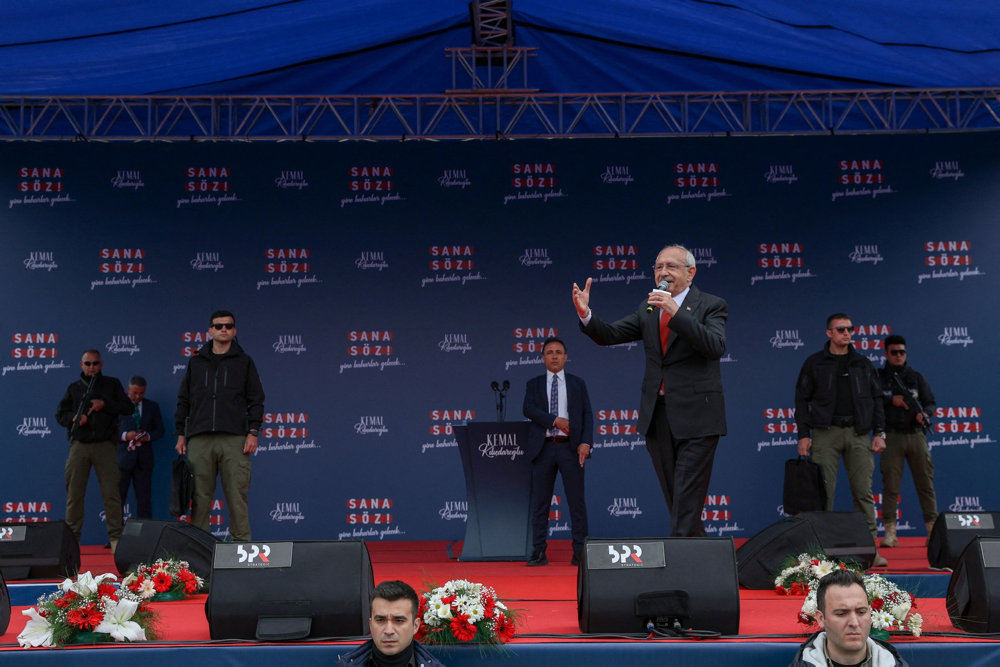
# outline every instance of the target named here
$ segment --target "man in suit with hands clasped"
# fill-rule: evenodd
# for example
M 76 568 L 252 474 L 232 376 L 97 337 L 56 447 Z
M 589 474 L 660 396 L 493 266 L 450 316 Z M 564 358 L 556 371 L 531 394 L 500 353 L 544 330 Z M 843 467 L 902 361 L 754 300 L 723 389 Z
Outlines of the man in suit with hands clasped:
M 593 414 L 586 386 L 581 378 L 563 371 L 567 358 L 564 341 L 551 336 L 543 344 L 542 356 L 547 372 L 528 381 L 523 406 L 523 415 L 530 420 L 527 445 L 529 458 L 532 462 L 532 494 L 531 505 L 533 536 L 533 553 L 527 566 L 547 565 L 546 550 L 549 512 L 556 474 L 561 474 L 570 512 L 573 551 L 572 564 L 579 564 L 584 541 L 588 532 L 584 484 L 584 464 L 590 455 L 593 436 Z

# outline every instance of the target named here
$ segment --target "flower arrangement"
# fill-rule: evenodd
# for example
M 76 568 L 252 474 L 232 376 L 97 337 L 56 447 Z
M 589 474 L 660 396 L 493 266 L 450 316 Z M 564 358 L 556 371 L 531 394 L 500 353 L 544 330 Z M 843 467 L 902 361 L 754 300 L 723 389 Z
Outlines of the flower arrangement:
M 780 595 L 803 595 L 805 599 L 798 615 L 798 622 L 807 625 L 817 624 L 817 591 L 820 579 L 836 569 L 851 569 L 861 574 L 870 604 L 872 621 L 872 636 L 888 640 L 889 630 L 908 631 L 915 637 L 919 637 L 922 631 L 922 616 L 915 612 L 916 601 L 913 595 L 901 589 L 894 583 L 877 574 L 864 574 L 857 566 L 827 559 L 823 552 L 817 555 L 801 554 L 790 562 L 775 579 L 775 591 Z
M 780 595 L 806 595 L 818 585 L 818 580 L 837 569 L 850 569 L 862 573 L 859 569 L 838 561 L 828 560 L 821 551 L 818 555 L 801 554 L 782 570 L 775 580 L 775 591 Z
M 157 559 L 153 564 L 140 564 L 122 580 L 122 586 L 135 593 L 143 600 L 162 601 L 182 599 L 188 595 L 198 592 L 204 585 L 203 579 L 192 572 L 187 561 Z
M 116 576 L 108 573 L 95 577 L 88 572 L 77 576 L 76 580 L 65 579 L 56 591 L 39 598 L 37 606 L 23 611 L 29 619 L 17 640 L 23 648 L 62 646 L 72 643 L 93 643 L 105 641 L 132 642 L 157 638 L 155 613 L 148 608 L 148 604 L 132 591 L 115 586 Z
M 420 641 L 431 644 L 449 644 L 472 643 L 497 644 L 509 642 L 514 636 L 518 615 L 501 601 L 492 588 L 465 580 L 457 579 L 446 582 L 443 586 L 435 587 L 421 595 L 419 613 L 422 623 L 415 637 Z

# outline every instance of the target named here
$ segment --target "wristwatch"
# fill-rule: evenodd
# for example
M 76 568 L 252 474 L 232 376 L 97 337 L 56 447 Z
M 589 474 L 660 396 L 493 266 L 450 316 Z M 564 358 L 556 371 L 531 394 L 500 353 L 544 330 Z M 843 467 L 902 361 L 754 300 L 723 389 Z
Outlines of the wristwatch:
M 886 439 L 886 434 L 883 430 L 879 432 L 875 433 L 875 437 L 878 437 L 884 440 Z

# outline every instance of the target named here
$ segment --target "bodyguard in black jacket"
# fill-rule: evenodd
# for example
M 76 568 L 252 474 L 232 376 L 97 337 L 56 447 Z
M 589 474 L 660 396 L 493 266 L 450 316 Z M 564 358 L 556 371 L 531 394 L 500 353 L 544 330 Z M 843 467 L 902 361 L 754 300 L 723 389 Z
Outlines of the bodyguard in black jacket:
M 800 372 L 795 391 L 795 416 L 798 434 L 798 452 L 800 456 L 810 456 L 823 470 L 827 496 L 826 510 L 833 510 L 839 462 L 842 456 L 849 480 L 855 510 L 862 511 L 874 540 L 877 533 L 872 485 L 874 455 L 885 450 L 885 423 L 881 385 L 876 372 L 870 361 L 856 351 L 850 343 L 854 328 L 849 315 L 838 313 L 828 317 L 826 333 L 829 339 L 823 350 L 807 358 Z M 877 552 L 872 565 L 885 566 L 886 560 Z M 873 431 L 874 436 L 869 443 L 868 433 Z
M 229 532 L 234 541 L 251 541 L 247 495 L 250 484 L 250 457 L 258 448 L 258 435 L 264 412 L 264 392 L 255 364 L 235 340 L 236 330 L 234 315 L 228 311 L 217 311 L 211 315 L 209 333 L 213 340 L 204 346 L 190 359 L 179 389 L 175 425 L 178 438 L 175 448 L 180 455 L 187 453 L 194 476 L 191 524 L 209 531 L 210 514 L 217 474 L 221 477 L 223 490 L 229 510 Z
M 178 393 L 178 404 L 175 416 L 176 434 L 191 438 L 202 433 L 219 432 L 237 434 L 258 433 L 262 423 L 264 393 L 258 372 L 252 359 L 234 339 L 226 353 L 218 355 L 212 353 L 213 340 L 207 343 L 190 359 Z
M 881 432 L 885 430 L 885 417 L 881 396 L 882 392 L 880 380 L 870 361 L 851 346 L 846 351 L 846 360 L 838 362 L 838 355 L 831 354 L 829 341 L 822 350 L 808 357 L 804 363 L 797 382 L 795 398 L 796 420 L 799 438 L 810 437 L 813 429 L 828 429 L 834 420 L 837 396 L 838 364 L 846 365 L 850 391 L 850 415 L 854 417 L 853 426 L 855 433 L 859 435 L 872 431 Z
M 66 523 L 79 541 L 81 537 L 84 514 L 86 490 L 92 466 L 95 470 L 101 490 L 109 543 L 115 549 L 122 530 L 122 510 L 119 489 L 119 471 L 116 445 L 118 416 L 132 412 L 133 408 L 119 380 L 101 375 L 102 362 L 98 349 L 89 349 L 82 355 L 80 379 L 69 385 L 57 408 L 56 418 L 59 424 L 67 428 L 69 442 L 69 452 L 65 467 L 67 491 L 66 508 Z

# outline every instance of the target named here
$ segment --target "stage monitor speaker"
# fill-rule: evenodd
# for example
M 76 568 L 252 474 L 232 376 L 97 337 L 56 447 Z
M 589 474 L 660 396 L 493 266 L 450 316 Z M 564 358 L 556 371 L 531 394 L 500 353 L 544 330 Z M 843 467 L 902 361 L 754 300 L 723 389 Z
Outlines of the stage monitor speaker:
M 956 628 L 972 633 L 1000 633 L 1000 538 L 990 537 L 973 537 L 956 561 L 946 594 L 946 607 L 950 620 Z
M 119 543 L 115 553 L 115 563 L 119 573 L 124 574 L 138 565 L 153 563 L 157 558 L 183 560 L 188 562 L 192 571 L 205 580 L 206 586 L 210 586 L 212 561 L 215 545 L 220 541 L 211 534 L 183 521 L 167 521 L 131 518 L 125 523 Z
M 374 590 L 372 567 L 367 547 L 360 541 L 319 541 L 220 543 L 215 546 L 212 573 L 212 587 L 205 605 L 211 639 L 255 639 L 267 641 L 294 640 L 307 638 L 358 637 L 368 634 L 371 598 Z
M 827 557 L 847 563 L 857 563 L 866 570 L 870 568 L 876 556 L 875 542 L 863 513 L 855 511 L 849 512 L 803 512 L 800 516 L 811 524 L 822 548 Z M 794 557 L 799 554 L 789 554 Z
M 734 635 L 739 633 L 740 604 L 733 540 L 724 538 L 625 538 L 621 539 L 587 539 L 578 571 L 578 617 L 580 630 L 587 633 L 646 633 L 648 620 L 677 619 L 683 628 Z
M 795 517 L 790 517 L 765 528 L 743 543 L 736 551 L 739 584 L 748 589 L 763 590 L 773 590 L 775 578 L 788 559 L 821 546 L 811 522 Z
M 49 578 L 66 578 L 74 576 L 80 569 L 80 551 L 78 543 L 65 521 L 0 524 L 0 571 L 6 580 Z
M 1000 537 L 1000 512 L 945 512 L 939 514 L 932 528 L 927 545 L 927 556 L 930 566 L 939 569 L 953 569 L 959 556 L 968 544 L 977 536 L 992 537 Z
M 804 512 L 796 517 L 789 517 L 767 527 L 752 537 L 736 551 L 740 584 L 748 589 L 767 590 L 774 588 L 774 580 L 786 562 L 803 553 L 816 553 L 821 549 L 829 558 L 848 563 L 857 563 L 866 570 L 871 566 L 876 552 L 874 542 L 862 512 Z
M 0 635 L 6 634 L 9 625 L 11 614 L 11 607 L 9 595 L 5 581 L 0 572 Z

